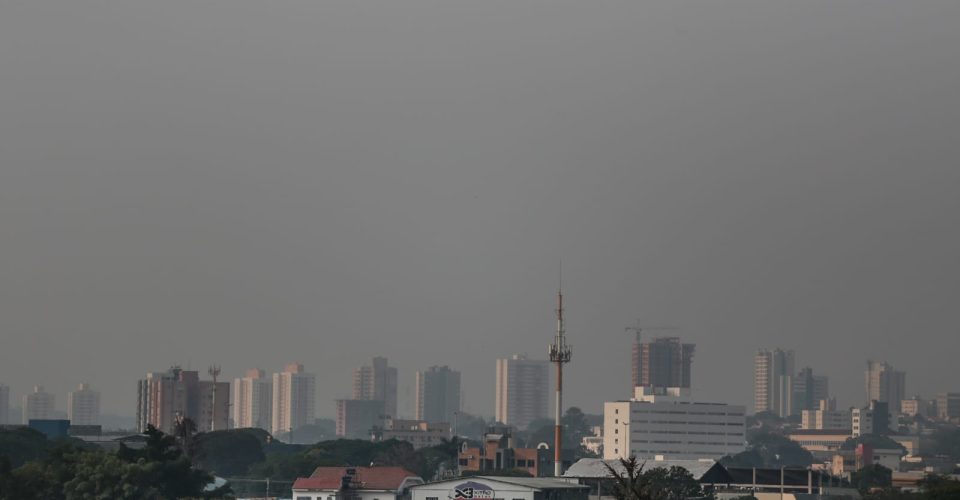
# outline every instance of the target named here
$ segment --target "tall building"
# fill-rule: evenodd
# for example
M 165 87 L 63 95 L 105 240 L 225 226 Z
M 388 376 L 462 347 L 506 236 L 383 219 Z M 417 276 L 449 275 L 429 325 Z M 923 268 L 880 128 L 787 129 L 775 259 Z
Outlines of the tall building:
M 149 425 L 167 433 L 172 433 L 178 416 L 192 419 L 200 433 L 216 429 L 220 430 L 228 428 L 230 397 L 230 387 L 228 382 L 200 381 L 198 371 L 183 370 L 177 365 L 163 372 L 151 372 L 138 382 L 138 397 L 137 418 L 138 428 L 142 433 Z
M 296 363 L 286 365 L 283 372 L 273 374 L 272 393 L 272 426 L 271 433 L 276 434 L 282 432 L 294 431 L 302 426 L 315 423 L 315 375 L 305 372 L 302 364 Z
M 891 423 L 889 407 L 887 403 L 874 400 L 867 407 L 851 409 L 851 417 L 852 437 L 857 437 L 870 434 L 885 435 L 890 433 L 890 427 Z
M 807 367 L 798 371 L 793 379 L 792 414 L 797 414 L 807 410 L 817 410 L 820 401 L 829 399 L 829 385 L 827 376 L 816 376 L 811 368 Z
M 780 349 L 768 350 L 760 349 L 755 356 L 754 367 L 754 409 L 755 413 L 766 412 L 771 412 L 781 417 L 786 417 L 793 414 L 793 404 L 794 389 L 793 376 L 795 372 L 795 356 L 792 350 L 785 351 Z
M 939 393 L 936 397 L 936 402 L 937 418 L 941 420 L 952 420 L 960 417 L 960 393 Z
M 374 357 L 370 366 L 357 367 L 354 371 L 354 377 L 353 400 L 379 400 L 384 402 L 384 410 L 388 416 L 397 418 L 397 385 L 398 373 L 396 368 L 388 366 L 388 360 L 384 357 Z
M 460 388 L 461 376 L 460 372 L 452 370 L 446 366 L 440 367 L 434 366 L 424 371 L 417 371 L 416 376 L 416 410 L 415 419 L 433 423 L 453 423 L 455 415 L 460 409 Z
M 340 437 L 368 439 L 375 430 L 383 427 L 385 419 L 385 402 L 380 400 L 337 399 L 336 435 Z
M 888 403 L 890 411 L 897 414 L 901 411 L 900 402 L 905 399 L 906 389 L 906 376 L 905 372 L 895 370 L 893 366 L 886 363 L 870 360 L 867 364 L 865 375 L 867 402 L 876 401 Z
M 652 460 L 659 456 L 669 460 L 680 459 L 716 459 L 743 451 L 746 446 L 745 426 L 745 407 L 720 403 L 699 402 L 690 399 L 682 388 L 659 388 L 651 389 L 638 387 L 634 398 L 628 401 L 606 402 L 604 406 L 603 458 L 608 460 L 635 456 L 642 460 Z
M 69 392 L 67 405 L 68 417 L 72 425 L 98 425 L 100 418 L 100 393 L 95 391 L 91 390 L 89 384 L 81 383 L 77 390 Z
M 648 342 L 635 342 L 633 349 L 633 386 L 638 386 L 664 388 L 673 387 L 691 388 L 691 377 L 692 359 L 696 345 L 681 343 L 680 339 L 675 337 L 655 338 Z
M 524 431 L 532 421 L 547 418 L 549 398 L 549 363 L 545 360 L 530 360 L 524 355 L 514 355 L 510 358 L 498 359 L 496 363 L 496 378 L 495 417 L 498 422 Z
M 804 409 L 801 413 L 801 429 L 806 430 L 847 430 L 851 429 L 851 412 L 844 410 L 836 410 L 836 399 L 825 399 L 818 401 L 817 409 L 812 410 Z
M 22 421 L 24 425 L 28 424 L 31 419 L 53 419 L 55 416 L 55 399 L 53 395 L 44 391 L 43 386 L 35 386 L 32 393 L 27 394 L 22 397 L 22 408 L 23 416 Z
M 8 424 L 10 419 L 9 394 L 9 387 L 0 383 L 0 425 Z
M 271 422 L 272 412 L 272 378 L 267 378 L 264 371 L 260 369 L 251 369 L 246 372 L 245 377 L 235 379 L 232 386 L 233 416 L 233 427 L 238 428 L 258 428 L 268 431 L 272 430 Z

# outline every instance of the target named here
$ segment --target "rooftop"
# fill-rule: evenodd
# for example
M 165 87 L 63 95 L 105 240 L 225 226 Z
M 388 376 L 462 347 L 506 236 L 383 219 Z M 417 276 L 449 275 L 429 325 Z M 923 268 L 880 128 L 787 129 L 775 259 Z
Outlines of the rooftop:
M 394 491 L 399 490 L 406 480 L 412 478 L 422 483 L 422 479 L 414 473 L 401 467 L 319 467 L 307 478 L 297 478 L 292 489 L 299 490 L 309 489 L 314 490 L 337 490 L 341 488 L 342 479 L 347 473 L 348 469 L 355 471 L 353 484 L 356 484 L 356 489 L 377 490 L 385 490 Z

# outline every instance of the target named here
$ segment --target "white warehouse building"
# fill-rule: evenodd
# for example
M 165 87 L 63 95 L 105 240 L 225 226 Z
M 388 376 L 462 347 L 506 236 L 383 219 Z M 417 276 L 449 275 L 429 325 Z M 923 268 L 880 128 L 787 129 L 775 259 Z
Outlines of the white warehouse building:
M 628 401 L 606 402 L 604 406 L 604 459 L 629 458 L 679 460 L 715 459 L 745 451 L 745 406 L 692 401 L 687 390 L 678 388 L 659 388 L 654 391 L 647 387 L 637 387 L 635 397 Z

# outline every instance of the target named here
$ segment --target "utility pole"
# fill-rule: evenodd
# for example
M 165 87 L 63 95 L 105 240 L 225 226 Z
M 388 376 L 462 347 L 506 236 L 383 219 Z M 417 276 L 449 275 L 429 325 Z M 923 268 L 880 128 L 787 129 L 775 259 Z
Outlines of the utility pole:
M 217 407 L 216 402 L 217 382 L 217 378 L 221 371 L 221 367 L 218 365 L 211 365 L 208 370 L 208 374 L 212 376 L 213 382 L 211 405 L 211 415 L 210 430 L 211 432 L 216 430 L 216 419 Z
M 557 298 L 557 329 L 554 342 L 548 349 L 550 360 L 556 367 L 555 423 L 554 458 L 554 474 L 556 478 L 562 476 L 562 426 L 561 422 L 562 414 L 562 384 L 563 364 L 570 362 L 573 348 L 566 343 L 563 313 L 562 278 L 562 269 Z

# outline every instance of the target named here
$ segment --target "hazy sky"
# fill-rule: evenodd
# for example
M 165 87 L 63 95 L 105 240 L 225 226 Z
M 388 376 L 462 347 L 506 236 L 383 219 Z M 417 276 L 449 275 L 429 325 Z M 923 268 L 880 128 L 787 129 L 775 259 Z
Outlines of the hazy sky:
M 572 357 L 566 401 L 598 414 L 603 401 L 628 396 L 630 338 L 622 328 L 635 322 L 677 325 L 684 340 L 695 342 L 694 391 L 705 399 L 751 403 L 752 357 L 757 347 L 795 348 L 801 365 L 827 375 L 842 405 L 862 403 L 865 359 L 883 359 L 908 372 L 909 393 L 960 390 L 957 354 L 960 347 L 960 2 L 846 1 L 578 1 L 58 1 L 0 0 L 0 377 L 17 399 L 35 383 L 46 385 L 63 409 L 67 390 L 84 380 L 103 392 L 104 412 L 135 414 L 135 379 L 178 362 L 195 368 L 218 362 L 229 379 L 254 366 L 273 371 L 296 359 L 318 375 L 319 414 L 333 416 L 333 398 L 350 395 L 352 368 L 382 354 L 401 370 L 400 410 L 409 409 L 414 370 L 445 363 L 462 371 L 468 411 L 493 414 L 494 359 L 519 351 L 543 358 L 552 336 L 558 261 L 563 260 Z

